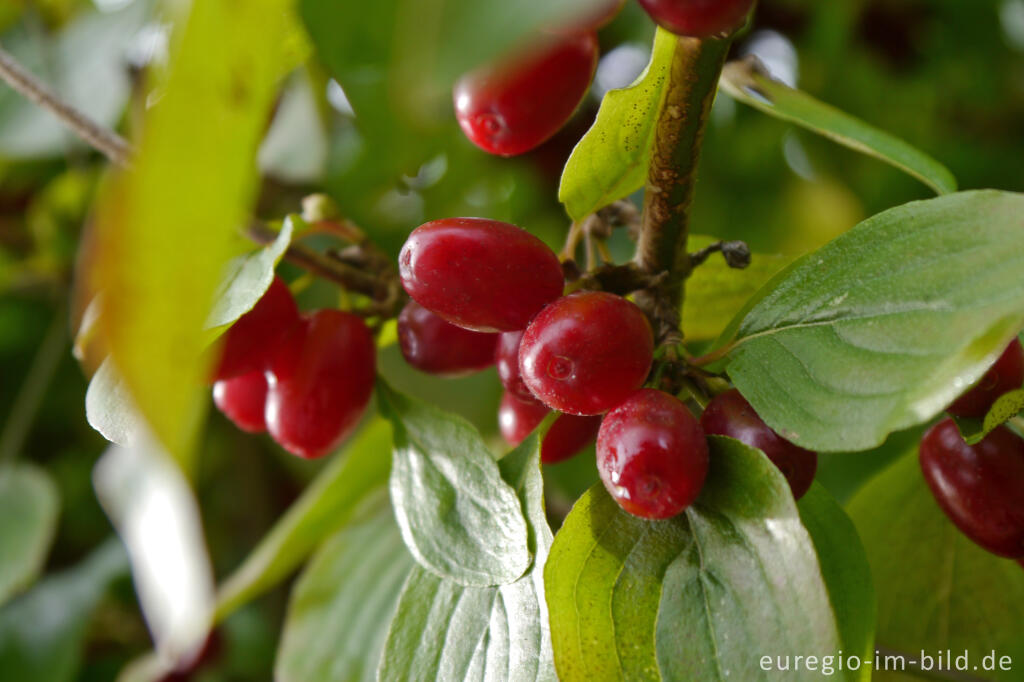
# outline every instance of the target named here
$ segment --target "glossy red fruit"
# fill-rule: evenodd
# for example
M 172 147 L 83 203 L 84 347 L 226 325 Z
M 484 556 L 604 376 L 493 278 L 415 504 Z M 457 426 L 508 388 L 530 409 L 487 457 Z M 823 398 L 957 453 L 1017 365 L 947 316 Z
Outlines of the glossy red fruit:
M 1014 339 L 1002 354 L 976 385 L 958 398 L 947 410 L 951 414 L 958 416 L 980 418 L 984 417 L 992 405 L 1000 396 L 1009 391 L 1019 389 L 1024 385 L 1024 349 L 1018 339 Z
M 462 77 L 455 85 L 454 94 L 456 117 L 462 129 L 471 142 L 487 152 L 504 156 L 518 155 L 535 148 L 556 133 L 569 119 L 586 94 L 596 69 L 598 57 L 598 42 L 595 34 L 591 31 L 558 38 L 501 63 L 485 66 Z
M 234 323 L 224 335 L 220 361 L 214 373 L 214 381 L 233 378 L 254 371 L 262 371 L 273 356 L 281 339 L 299 319 L 298 308 L 286 284 L 276 276 L 271 285 L 254 307 Z
M 415 368 L 428 373 L 444 376 L 457 376 L 479 371 L 494 364 L 498 334 L 474 332 L 454 325 L 411 300 L 403 309 L 397 319 L 397 331 L 401 352 L 407 363 Z
M 578 33 L 596 31 L 610 23 L 624 6 L 626 0 L 606 0 L 600 6 L 581 16 L 561 26 L 546 27 L 544 30 L 551 33 L 570 35 Z
M 733 438 L 762 451 L 785 476 L 795 499 L 800 499 L 809 489 L 814 479 L 818 461 L 817 453 L 802 448 L 782 438 L 761 419 L 746 399 L 734 388 L 715 397 L 708 405 L 701 417 L 700 423 L 706 435 L 719 435 Z
M 522 378 L 519 363 L 519 352 L 523 331 L 504 332 L 499 337 L 495 353 L 495 363 L 498 375 L 505 389 L 520 400 L 537 404 L 539 402 L 527 387 Z
M 731 32 L 741 27 L 754 4 L 754 0 L 638 0 L 639 4 L 658 25 L 675 34 L 702 38 Z
M 305 458 L 316 458 L 329 453 L 354 429 L 363 413 L 371 396 L 375 377 L 375 346 L 369 330 L 360 317 L 336 310 L 321 310 L 303 319 L 284 340 L 268 372 L 269 387 L 265 413 L 267 428 L 272 437 L 289 452 Z
M 213 389 L 213 398 L 218 409 L 242 430 L 252 433 L 262 432 L 266 430 L 264 415 L 268 386 L 264 371 L 255 371 L 240 376 L 215 382 Z
M 450 218 L 429 222 L 415 229 L 405 243 L 399 257 L 400 276 L 404 288 L 415 301 L 450 322 L 464 328 L 484 332 L 522 330 L 542 307 L 562 294 L 564 280 L 559 259 L 542 241 L 517 226 L 498 221 L 479 218 Z
M 547 406 L 563 412 L 580 415 L 600 414 L 619 404 L 645 382 L 653 360 L 653 335 L 649 322 L 637 306 L 625 299 L 605 292 L 585 291 L 564 297 L 544 308 L 525 331 L 520 348 L 520 367 L 523 380 L 530 391 Z
M 708 473 L 709 455 L 705 436 L 697 421 L 681 401 L 670 395 L 654 389 L 643 389 L 635 393 L 604 417 L 597 440 L 597 466 L 602 481 L 611 496 L 629 513 L 648 519 L 663 519 L 675 516 L 685 510 L 698 496 Z
M 554 421 L 543 440 L 541 448 L 541 461 L 546 464 L 554 464 L 571 458 L 595 439 L 602 419 L 598 416 L 585 417 L 563 414 Z M 540 423 L 549 412 L 546 407 L 536 402 L 523 402 L 507 391 L 503 396 L 498 412 L 499 428 L 506 441 L 514 446 L 522 442 Z
M 931 428 L 922 438 L 919 457 L 923 474 L 937 501 L 946 514 L 968 538 L 989 551 L 1008 558 L 1024 558 L 1024 440 L 1005 427 L 999 426 L 974 447 L 966 444 L 953 420 L 947 418 Z

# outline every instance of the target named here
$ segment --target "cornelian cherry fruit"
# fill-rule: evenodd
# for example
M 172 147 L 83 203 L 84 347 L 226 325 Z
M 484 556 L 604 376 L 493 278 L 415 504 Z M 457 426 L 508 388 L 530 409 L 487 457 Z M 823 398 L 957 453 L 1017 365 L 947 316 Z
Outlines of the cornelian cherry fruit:
M 415 368 L 428 373 L 444 376 L 457 376 L 481 370 L 494 364 L 496 343 L 499 335 L 472 331 L 453 325 L 411 300 L 403 309 L 397 318 L 397 331 L 401 352 L 407 363 Z
M 621 297 L 604 292 L 584 291 L 564 297 L 545 307 L 530 324 L 523 337 L 519 354 L 521 375 L 528 389 L 547 406 L 566 413 L 580 415 L 601 414 L 616 406 L 643 384 L 647 377 L 653 360 L 653 334 L 648 320 L 636 305 Z
M 763 421 L 745 398 L 735 388 L 718 395 L 709 403 L 700 419 L 700 423 L 706 435 L 720 435 L 733 438 L 762 451 L 785 476 L 795 499 L 800 499 L 809 489 L 816 474 L 818 459 L 817 453 L 799 447 L 781 437 Z
M 369 330 L 361 318 L 346 312 L 328 309 L 315 312 L 302 320 L 283 341 L 268 371 L 268 389 L 265 416 L 268 432 L 283 447 L 297 456 L 313 459 L 327 454 L 355 428 L 369 401 L 375 380 L 375 346 Z
M 596 69 L 598 58 L 598 42 L 593 30 L 556 38 L 497 64 L 486 65 L 463 76 L 455 85 L 454 94 L 456 117 L 462 129 L 471 142 L 489 153 L 505 156 L 518 155 L 533 149 L 554 135 L 569 119 L 586 94 Z
M 954 421 L 948 418 L 933 426 L 923 437 L 918 454 L 924 477 L 940 507 L 959 529 L 970 539 L 992 553 L 1009 558 L 1024 558 L 1024 440 L 1005 427 L 997 427 L 976 445 L 968 445 L 963 439 Z
M 651 17 L 655 22 L 667 30 L 678 35 L 702 38 L 731 32 L 741 27 L 747 15 L 753 7 L 754 0 L 638 0 L 639 4 Z
M 482 332 L 522 330 L 542 307 L 562 294 L 564 279 L 559 259 L 541 240 L 517 226 L 498 221 L 479 218 L 450 218 L 429 222 L 415 229 L 404 244 L 399 257 L 400 277 L 406 292 L 420 305 L 459 327 Z
M 553 423 L 543 439 L 541 447 L 541 461 L 546 464 L 554 464 L 570 458 L 594 441 L 601 423 L 600 416 L 579 416 L 562 414 Z M 513 394 L 506 392 L 503 396 L 498 413 L 499 428 L 506 441 L 513 446 L 522 442 L 540 423 L 549 412 L 546 407 L 536 402 L 525 402 L 520 400 Z
M 986 373 L 976 384 L 948 407 L 947 411 L 951 414 L 963 417 L 981 418 L 985 416 L 993 404 L 1000 396 L 1009 391 L 1019 389 L 1024 385 L 1024 349 L 1018 339 L 1014 339 Z
M 266 430 L 264 415 L 268 386 L 264 371 L 258 370 L 229 379 L 217 381 L 213 387 L 213 397 L 215 406 L 239 428 L 250 433 L 262 432 Z
M 664 519 L 678 515 L 694 502 L 703 487 L 709 467 L 709 454 L 706 438 L 698 422 L 681 401 L 666 393 L 652 389 L 643 389 L 635 392 L 603 418 L 597 440 L 597 465 L 601 479 L 609 493 L 628 513 L 648 519 Z
M 252 309 L 241 317 L 228 329 L 223 338 L 220 361 L 214 372 L 214 381 L 228 379 L 255 371 L 262 371 L 273 356 L 281 339 L 299 319 L 299 311 L 287 285 L 276 276 L 271 285 Z
M 499 337 L 495 353 L 495 363 L 498 375 L 505 389 L 521 401 L 538 403 L 536 397 L 530 392 L 522 378 L 519 363 L 519 352 L 523 331 L 504 332 Z

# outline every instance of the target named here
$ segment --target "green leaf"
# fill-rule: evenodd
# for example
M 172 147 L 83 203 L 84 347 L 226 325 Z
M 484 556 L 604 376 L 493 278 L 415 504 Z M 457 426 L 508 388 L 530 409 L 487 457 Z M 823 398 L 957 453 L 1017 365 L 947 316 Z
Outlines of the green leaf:
M 818 251 L 799 260 L 771 282 L 739 323 L 735 339 L 720 353 L 727 353 L 726 368 L 734 383 L 769 425 L 804 448 L 825 451 L 856 451 L 876 447 L 891 432 L 928 421 L 982 375 L 1024 325 L 1024 230 L 1020 229 L 1024 195 L 977 190 L 899 206 L 867 220 Z
M 644 72 L 627 88 L 612 90 L 605 94 L 595 122 L 574 149 L 564 168 L 559 189 L 559 198 L 573 220 L 579 220 L 608 204 L 630 194 L 644 185 L 654 140 L 656 121 L 662 105 L 670 67 L 677 43 L 676 37 L 659 27 L 653 46 L 651 60 Z
M 60 573 L 46 578 L 28 592 L 18 597 L 0 609 L 0 680 L 7 682 L 68 682 L 75 680 L 91 615 L 113 580 L 125 574 L 128 566 L 125 551 L 116 538 L 105 543 L 77 565 Z
M 798 503 L 801 520 L 813 543 L 835 615 L 844 654 L 859 656 L 863 661 L 873 658 L 876 614 L 877 608 L 868 560 L 854 524 L 836 501 L 823 486 L 816 482 Z M 864 665 L 858 675 L 850 675 L 851 680 L 871 681 L 871 669 Z
M 392 422 L 394 453 L 390 484 L 392 502 L 405 543 L 419 563 L 440 576 L 468 586 L 484 586 L 511 583 L 524 574 L 533 560 L 528 545 L 528 532 L 521 505 L 512 488 L 502 480 L 498 465 L 477 431 L 465 420 L 399 394 L 380 380 L 378 386 L 382 413 Z
M 966 650 L 975 665 L 992 652 L 1012 657 L 1014 670 L 973 673 L 995 680 L 1020 680 L 1019 662 L 1024 660 L 1024 631 L 1021 627 L 1021 615 L 1024 611 L 1024 572 L 1016 562 L 994 556 L 971 542 L 947 519 L 932 496 L 920 472 L 916 450 L 910 452 L 870 482 L 849 502 L 848 510 L 864 543 L 878 597 L 878 645 L 916 657 L 922 650 L 932 653 L 951 650 L 956 656 Z
M 132 444 L 146 428 L 145 422 L 135 407 L 127 388 L 117 374 L 117 370 L 108 357 L 100 366 L 90 381 L 86 394 L 85 407 L 87 421 L 97 431 L 110 442 L 125 446 Z
M 967 443 L 973 445 L 979 442 L 993 430 L 1018 414 L 1024 409 L 1024 388 L 1006 392 L 996 400 L 983 419 L 953 417 L 963 437 Z
M 223 619 L 239 607 L 266 591 L 283 579 L 309 556 L 329 535 L 345 525 L 364 501 L 385 485 L 390 467 L 390 434 L 386 422 L 378 419 L 367 425 L 349 445 L 326 466 L 239 567 L 225 580 L 218 593 L 217 618 Z
M 32 582 L 42 568 L 55 533 L 60 503 L 57 490 L 49 476 L 41 469 L 32 465 L 22 463 L 14 466 L 0 466 L 0 604 Z
M 762 453 L 729 438 L 710 437 L 712 467 L 702 497 L 681 516 L 666 521 L 645 521 L 625 513 L 598 483 L 578 501 L 556 537 L 544 573 L 557 669 L 562 680 L 777 680 L 777 674 L 761 669 L 761 655 L 833 655 L 843 646 L 813 543 L 802 524 L 785 479 Z M 791 679 L 820 679 L 820 672 L 806 672 Z
M 771 78 L 756 59 L 729 62 L 724 69 L 720 83 L 721 88 L 732 97 L 777 118 L 800 126 L 859 152 L 881 160 L 918 179 L 939 194 L 947 194 L 957 191 L 957 181 L 948 169 L 933 158 L 901 140 L 831 106 Z
M 534 433 L 500 462 L 503 479 L 517 489 L 530 524 L 531 540 L 538 557 L 530 571 L 514 583 L 489 587 L 467 587 L 435 575 L 418 566 L 414 568 L 405 585 L 389 632 L 379 672 L 381 680 L 416 680 L 455 679 L 464 680 L 555 681 L 555 675 L 546 620 L 542 568 L 552 539 L 543 508 L 543 485 L 539 461 L 539 437 Z
M 793 260 L 792 256 L 772 254 L 753 254 L 750 265 L 742 270 L 730 268 L 720 256 L 715 255 L 695 269 L 686 284 L 686 299 L 683 308 L 683 327 L 688 341 L 703 341 L 716 339 L 745 304 L 775 275 Z M 689 240 L 689 250 L 695 251 L 714 243 L 718 239 L 699 235 L 692 235 Z
M 142 415 L 173 458 L 188 469 L 192 459 L 194 442 L 205 406 L 205 350 L 208 334 L 203 329 L 239 227 L 245 224 L 258 180 L 254 157 L 280 80 L 302 55 L 288 0 L 262 0 L 240 4 L 227 0 L 192 3 L 181 34 L 171 38 L 174 49 L 166 80 L 160 84 L 161 97 L 146 113 L 143 138 L 132 166 L 107 184 L 96 206 L 94 258 L 85 265 L 86 279 L 104 296 L 99 325 L 102 339 Z
M 293 590 L 275 666 L 275 679 L 281 682 L 372 682 L 377 679 L 377 666 L 403 584 L 415 564 L 404 545 L 389 506 L 383 497 L 373 513 L 343 529 L 325 543 L 316 553 Z

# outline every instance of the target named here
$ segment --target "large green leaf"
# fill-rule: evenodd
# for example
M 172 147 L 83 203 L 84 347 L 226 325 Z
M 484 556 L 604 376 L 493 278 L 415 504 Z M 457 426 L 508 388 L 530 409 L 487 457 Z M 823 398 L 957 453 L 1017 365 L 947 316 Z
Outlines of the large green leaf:
M 849 502 L 848 509 L 866 548 L 878 597 L 878 645 L 906 654 L 913 661 L 923 652 L 953 651 L 955 657 L 966 650 L 979 668 L 971 673 L 995 680 L 1020 680 L 1019 662 L 1024 661 L 1024 630 L 1021 626 L 1024 609 L 1024 572 L 1016 562 L 991 555 L 968 540 L 944 515 L 928 489 L 919 468 L 916 451 L 911 451 L 881 474 L 874 478 Z M 1013 671 L 981 671 L 982 657 L 994 651 L 999 656 L 1011 656 Z
M 651 60 L 646 69 L 630 87 L 610 91 L 604 96 L 595 122 L 574 149 L 564 169 L 559 190 L 559 199 L 574 220 L 580 220 L 602 207 L 628 195 L 645 184 L 654 139 L 657 119 L 662 105 L 670 67 L 677 43 L 676 36 L 659 27 L 654 42 Z
M 371 682 L 377 679 L 377 666 L 403 584 L 415 564 L 405 547 L 386 499 L 382 497 L 369 514 L 339 532 L 318 550 L 293 590 L 275 667 L 275 679 L 281 682 Z
M 835 655 L 843 645 L 813 542 L 803 526 L 785 480 L 763 454 L 729 438 L 710 437 L 712 468 L 703 494 L 683 515 L 666 521 L 644 521 L 622 511 L 599 483 L 579 500 L 557 535 L 544 573 L 556 663 L 561 680 L 777 680 L 777 674 L 761 669 L 761 656 L 792 655 Z M 787 679 L 820 679 L 820 672 L 793 672 Z
M 28 592 L 18 597 L 0 609 L 0 682 L 69 682 L 75 678 L 91 614 L 113 580 L 127 572 L 128 564 L 124 549 L 116 539 L 112 539 L 93 552 L 81 563 L 59 574 L 47 577 Z
M 223 619 L 241 605 L 261 594 L 284 578 L 307 558 L 313 550 L 331 534 L 347 523 L 363 501 L 384 487 L 391 465 L 389 429 L 383 420 L 374 420 L 338 455 L 326 466 L 239 567 L 225 581 L 218 592 L 217 619 Z
M 59 498 L 55 485 L 43 470 L 27 464 L 0 467 L 0 604 L 4 603 L 10 596 L 30 583 L 42 568 L 55 532 L 59 508 Z
M 555 675 L 544 600 L 543 565 L 552 539 L 543 508 L 543 482 L 540 472 L 539 437 L 534 433 L 500 462 L 502 476 L 518 493 L 530 525 L 532 547 L 536 553 L 536 560 L 528 574 L 511 584 L 488 587 L 466 587 L 450 579 L 441 578 L 418 566 L 414 568 L 405 585 L 389 632 L 379 672 L 379 680 L 424 680 L 555 681 Z
M 1024 325 L 1024 230 L 1020 229 L 1024 195 L 976 190 L 908 204 L 881 213 L 794 264 L 768 284 L 742 319 L 729 345 L 724 350 L 729 376 L 766 422 L 790 440 L 810 449 L 826 451 L 860 451 L 879 445 L 888 433 L 929 420 L 983 373 Z
M 521 504 L 512 487 L 503 481 L 498 466 L 476 429 L 463 419 L 399 394 L 381 380 L 378 384 L 382 413 L 393 423 L 394 455 L 390 484 L 392 502 L 404 540 L 418 562 L 438 575 L 468 586 L 484 586 L 510 583 L 518 579 L 529 568 L 532 558 L 528 545 L 528 531 Z
M 727 63 L 719 84 L 729 95 L 772 116 L 800 126 L 850 148 L 881 160 L 913 176 L 940 194 L 956 192 L 957 181 L 948 169 L 933 158 L 899 139 L 829 105 L 773 79 L 762 70 L 758 62 L 750 60 Z

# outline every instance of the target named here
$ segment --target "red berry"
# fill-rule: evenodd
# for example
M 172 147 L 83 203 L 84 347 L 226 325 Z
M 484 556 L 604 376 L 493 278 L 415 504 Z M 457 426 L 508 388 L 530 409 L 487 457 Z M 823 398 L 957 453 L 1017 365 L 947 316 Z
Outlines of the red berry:
M 692 504 L 701 491 L 708 472 L 709 456 L 705 435 L 697 421 L 681 401 L 666 393 L 652 389 L 643 389 L 633 393 L 628 399 L 604 417 L 597 440 L 597 465 L 601 479 L 609 493 L 627 512 L 644 518 L 661 519 L 676 516 Z
M 715 397 L 708 405 L 701 417 L 700 424 L 706 434 L 728 436 L 762 451 L 785 476 L 795 499 L 800 499 L 809 489 L 814 479 L 818 461 L 817 453 L 799 447 L 782 438 L 761 419 L 746 399 L 734 388 Z
M 675 34 L 702 38 L 731 32 L 741 27 L 755 0 L 638 0 L 639 4 L 658 25 Z
M 254 371 L 262 371 L 272 358 L 281 339 L 299 319 L 298 308 L 286 284 L 276 276 L 271 285 L 254 307 L 234 323 L 224 335 L 220 362 L 214 373 L 214 381 L 232 378 Z
M 498 340 L 495 355 L 495 361 L 497 372 L 504 388 L 520 400 L 534 403 L 538 402 L 535 396 L 530 392 L 522 378 L 519 363 L 519 350 L 524 331 L 514 331 L 501 334 Z
M 452 323 L 464 328 L 484 332 L 522 330 L 542 307 L 562 294 L 564 280 L 559 259 L 542 241 L 519 227 L 499 221 L 477 218 L 451 218 L 429 222 L 415 229 L 405 243 L 399 257 L 401 281 L 408 294 L 424 307 Z
M 445 376 L 456 376 L 482 370 L 494 363 L 497 334 L 475 332 L 454 325 L 424 308 L 414 301 L 410 301 L 402 310 L 397 321 L 397 330 L 401 352 L 408 364 L 424 372 Z
M 1005 427 L 998 427 L 979 443 L 972 446 L 965 443 L 952 419 L 947 418 L 931 428 L 922 438 L 919 455 L 923 474 L 937 501 L 946 514 L 968 538 L 989 551 L 1008 558 L 1024 558 L 1024 440 Z
M 268 431 L 277 442 L 290 452 L 304 458 L 315 458 L 327 454 L 354 429 L 366 407 L 372 392 L 375 376 L 375 346 L 369 330 L 358 316 L 335 310 L 321 310 L 303 319 L 284 340 L 268 372 L 269 387 L 265 415 Z
M 247 432 L 256 433 L 266 431 L 266 424 L 264 418 L 266 399 L 268 387 L 264 371 L 254 371 L 234 378 L 217 381 L 213 387 L 213 398 L 217 408 L 239 428 Z
M 570 35 L 578 33 L 596 31 L 611 22 L 623 7 L 625 0 L 606 0 L 602 6 L 589 12 L 562 26 L 548 27 L 544 29 L 548 32 L 557 34 Z
M 958 416 L 980 418 L 985 416 L 995 401 L 1006 392 L 1021 388 L 1024 383 L 1024 349 L 1018 339 L 1014 339 L 977 384 L 957 399 L 947 410 L 951 414 Z
M 508 61 L 485 66 L 463 76 L 455 85 L 454 94 L 456 116 L 462 129 L 471 142 L 487 152 L 504 156 L 521 154 L 535 148 L 556 133 L 569 119 L 587 92 L 597 66 L 598 46 L 596 35 L 591 31 L 561 38 L 514 57 Z
M 546 464 L 554 464 L 570 458 L 592 442 L 597 434 L 601 421 L 599 416 L 582 417 L 573 415 L 562 414 L 554 422 L 543 439 L 541 450 L 541 461 Z M 514 446 L 523 441 L 540 423 L 549 412 L 547 408 L 536 402 L 523 402 L 507 391 L 503 396 L 498 412 L 499 428 L 505 440 Z
M 643 384 L 651 367 L 653 356 L 653 335 L 649 322 L 637 306 L 623 298 L 608 293 L 585 291 L 559 299 L 542 310 L 526 330 L 520 348 L 520 365 L 522 377 L 529 390 L 546 405 L 563 412 L 580 415 L 600 414 L 620 403 Z

